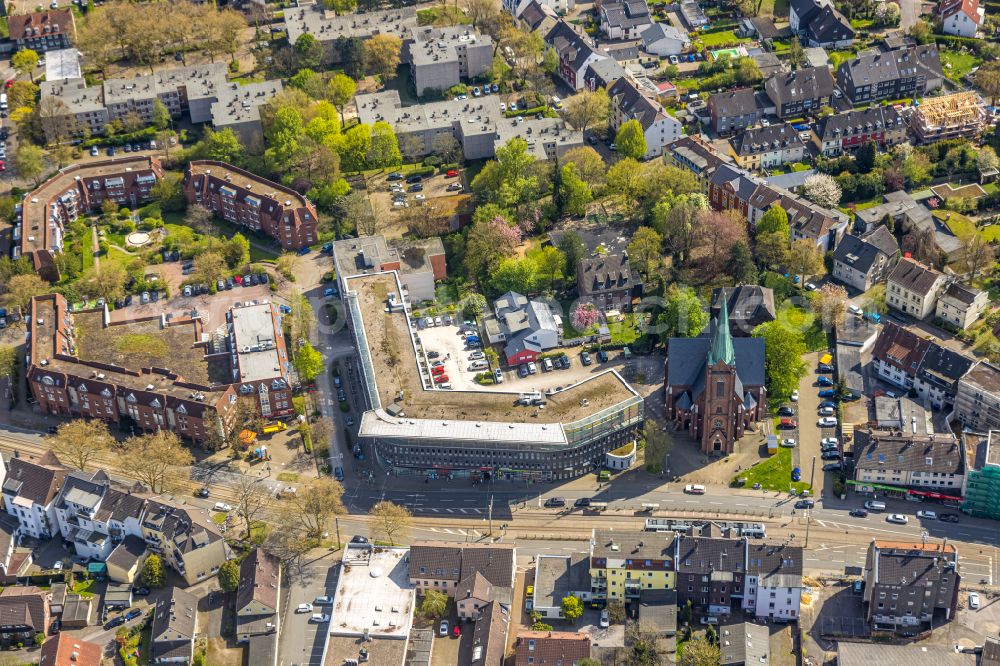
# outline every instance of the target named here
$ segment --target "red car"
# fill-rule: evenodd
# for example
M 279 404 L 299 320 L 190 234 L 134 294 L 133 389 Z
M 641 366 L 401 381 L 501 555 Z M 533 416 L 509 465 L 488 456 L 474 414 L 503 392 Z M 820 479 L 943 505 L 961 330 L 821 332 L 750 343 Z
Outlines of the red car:
M 242 277 L 241 275 L 237 275 L 233 277 L 235 284 L 242 284 Z
M 444 374 L 445 370 L 444 366 L 437 366 L 432 368 L 432 374 L 436 375 L 443 374 Z
M 455 177 L 458 175 L 458 171 L 453 169 L 447 170 L 446 177 Z
M 461 631 L 460 627 L 456 624 L 454 627 L 453 632 L 453 636 L 457 638 L 461 636 Z
M 5 82 L 5 88 L 9 89 L 10 88 L 11 88 L 14 82 L 14 79 L 10 79 Z
M 444 374 L 440 374 L 435 376 L 434 377 L 434 382 L 439 384 L 442 383 L 448 382 L 449 380 L 448 376 Z
M 792 429 L 797 428 L 797 423 L 792 419 L 786 418 L 781 419 L 779 424 L 779 428 L 784 429 Z
M 4 171 L 6 170 L 5 163 L 4 161 L 0 160 L 0 171 Z

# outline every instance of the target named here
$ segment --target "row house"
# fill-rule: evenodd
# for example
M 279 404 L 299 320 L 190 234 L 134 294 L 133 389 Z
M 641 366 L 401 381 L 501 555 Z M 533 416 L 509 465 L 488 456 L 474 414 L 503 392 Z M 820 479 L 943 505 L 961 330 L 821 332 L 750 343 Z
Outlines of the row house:
M 225 541 L 211 521 L 204 520 L 197 512 L 166 504 L 158 500 L 149 499 L 146 503 L 141 524 L 141 534 L 149 550 L 159 555 L 190 585 L 216 575 L 229 554 Z
M 965 446 L 961 446 L 953 433 L 933 434 L 917 434 L 904 430 L 884 432 L 869 430 L 855 431 L 854 452 L 854 480 L 863 486 L 886 485 L 936 492 L 952 496 L 961 496 L 966 472 Z
M 892 100 L 910 97 L 921 97 L 941 87 L 944 77 L 938 50 L 936 44 L 906 46 L 883 52 L 867 52 L 838 66 L 836 77 L 838 86 L 852 103 L 857 105 L 885 100 Z
M 957 611 L 961 581 L 957 549 L 953 543 L 928 543 L 879 540 L 873 539 L 868 548 L 863 573 L 864 586 L 863 601 L 865 619 L 876 630 L 887 630 L 904 634 L 913 634 L 939 626 L 952 619 Z
M 750 203 L 752 195 L 762 183 L 756 178 L 737 168 L 727 165 L 721 165 L 715 172 L 709 182 L 708 197 L 710 205 L 717 210 L 734 210 L 739 212 L 745 219 L 750 220 L 752 216 Z
M 729 141 L 730 150 L 738 165 L 743 168 L 752 170 L 767 169 L 786 163 L 802 161 L 805 154 L 805 146 L 798 132 L 789 124 L 778 124 L 765 127 L 749 129 Z
M 711 524 L 695 536 L 683 536 L 678 539 L 675 555 L 677 603 L 683 608 L 689 600 L 695 609 L 713 616 L 727 616 L 731 614 L 733 601 L 743 596 L 747 574 L 747 539 L 743 537 L 733 539 L 722 537 L 715 526 Z
M 763 116 L 764 106 L 758 99 L 757 95 L 752 88 L 741 88 L 712 94 L 708 99 L 707 106 L 710 116 L 712 130 L 721 135 L 729 135 L 757 124 Z
M 20 241 L 14 255 L 31 257 L 35 270 L 44 278 L 54 282 L 59 279 L 59 271 L 54 257 L 63 249 L 65 226 L 79 217 L 99 210 L 104 201 L 110 200 L 122 207 L 135 208 L 151 200 L 153 187 L 163 175 L 162 165 L 157 157 L 135 156 L 111 160 L 93 162 L 65 167 L 44 183 L 24 196 L 22 203 L 22 222 L 15 232 L 20 234 Z
M 186 665 L 194 662 L 194 641 L 197 628 L 198 598 L 193 594 L 177 587 L 172 587 L 157 600 L 151 625 L 150 644 L 151 662 L 155 664 L 173 663 Z
M 907 124 L 894 105 L 876 105 L 863 109 L 857 109 L 823 117 L 816 123 L 812 141 L 823 155 L 833 157 L 854 150 L 868 142 L 873 142 L 880 148 L 884 150 L 907 140 Z
M 591 585 L 591 594 L 594 599 L 625 602 L 631 599 L 637 599 L 644 591 L 674 589 L 676 582 L 675 562 L 677 537 L 671 532 L 658 533 L 596 529 L 592 533 L 590 544 L 589 569 Z
M 585 73 L 589 65 L 599 60 L 603 60 L 610 57 L 599 52 L 591 43 L 587 35 L 576 31 L 566 20 L 560 20 L 549 32 L 545 37 L 545 42 L 554 49 L 558 58 L 557 75 L 574 91 L 582 90 L 585 84 Z
M 825 106 L 829 106 L 834 88 L 833 78 L 828 67 L 807 67 L 791 72 L 778 72 L 764 83 L 764 90 L 774 107 L 776 115 L 780 118 L 794 117 L 812 113 Z
M 236 607 L 237 641 L 248 642 L 252 636 L 277 635 L 280 615 L 280 559 L 257 547 L 240 562 L 240 580 L 236 596 Z
M 699 182 L 703 193 L 707 195 L 709 191 L 710 180 L 717 169 L 724 164 L 731 163 L 731 158 L 720 154 L 699 136 L 695 135 L 686 135 L 667 146 L 664 152 L 664 159 L 667 164 L 689 171 L 695 175 Z
M 32 586 L 13 586 L 5 589 L 0 596 L 0 644 L 5 649 L 10 649 L 18 644 L 33 645 L 37 634 L 48 636 L 52 619 L 50 603 L 51 592 Z
M 803 587 L 802 577 L 804 564 L 802 544 L 795 541 L 764 540 L 747 542 L 747 566 L 742 604 L 743 610 L 758 617 L 784 621 L 798 621 Z
M 444 593 L 460 602 L 485 586 L 493 587 L 491 593 L 504 597 L 503 603 L 509 607 L 516 571 L 516 550 L 513 544 L 487 544 L 434 541 L 416 541 L 410 547 L 409 576 L 411 584 L 421 593 L 431 589 Z
M 105 561 L 117 545 L 128 536 L 137 536 L 141 534 L 140 522 L 145 503 L 144 497 L 111 487 L 109 478 L 105 472 L 99 471 L 91 475 L 84 472 L 74 472 L 67 477 L 56 504 L 56 513 L 60 532 L 64 541 L 72 544 L 78 556 L 91 560 Z
M 28 49 L 41 53 L 51 50 L 70 48 L 75 40 L 75 18 L 71 9 L 65 8 L 9 16 L 7 19 L 9 38 L 14 44 L 17 50 Z
M 934 310 L 938 296 L 946 283 L 946 277 L 938 271 L 905 255 L 887 277 L 886 299 L 889 307 L 920 320 L 927 318 Z
M 5 511 L 19 522 L 21 535 L 37 539 L 49 539 L 59 532 L 56 509 L 58 495 L 71 469 L 62 464 L 52 452 L 48 451 L 37 459 L 31 460 L 17 456 L 10 459 L 2 479 L 2 488 Z M 0 471 L 4 466 L 0 461 Z
M 295 250 L 314 244 L 318 239 L 318 217 L 314 205 L 306 198 L 293 190 L 226 163 L 210 160 L 189 162 L 184 178 L 184 194 L 189 204 L 198 204 L 210 210 L 217 216 L 227 221 L 271 237 L 285 250 Z

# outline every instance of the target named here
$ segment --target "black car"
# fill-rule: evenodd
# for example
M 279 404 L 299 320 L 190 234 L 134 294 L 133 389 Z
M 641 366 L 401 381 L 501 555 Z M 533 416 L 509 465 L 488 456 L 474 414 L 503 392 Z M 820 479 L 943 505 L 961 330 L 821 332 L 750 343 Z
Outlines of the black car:
M 795 502 L 794 508 L 798 509 L 810 509 L 814 508 L 815 504 L 813 500 L 809 499 L 805 499 Z
M 126 295 L 126 296 L 124 300 L 125 306 L 130 306 L 132 302 L 133 298 L 131 294 Z
M 427 358 L 430 359 L 435 359 L 439 357 L 440 353 L 436 351 L 431 351 L 427 352 Z
M 196 496 L 203 498 L 207 498 L 211 495 L 208 487 L 202 487 L 196 492 Z
M 369 538 L 360 535 L 356 535 L 351 538 L 351 543 L 358 544 L 369 544 Z
M 544 504 L 545 507 L 563 507 L 567 504 L 564 498 L 558 497 L 551 497 L 546 500 Z
M 232 278 L 231 277 L 226 279 L 226 289 L 228 290 L 232 290 L 234 286 L 234 282 Z
M 579 498 L 574 502 L 574 506 L 578 508 L 584 508 L 589 507 L 591 502 L 590 498 Z
M 840 460 L 841 457 L 839 452 L 835 451 L 826 451 L 821 454 L 821 460 Z
M 104 629 L 107 630 L 113 629 L 124 624 L 126 621 L 124 616 L 119 616 L 110 620 L 104 625 Z
M 387 177 L 387 181 L 397 181 L 403 179 L 403 174 L 399 172 L 391 172 Z
M 940 521 L 954 523 L 958 523 L 960 519 L 958 515 L 953 513 L 941 513 L 938 518 Z
M 418 182 L 411 185 L 408 189 L 409 192 L 419 192 L 423 191 L 423 183 Z
M 418 174 L 414 174 L 406 178 L 406 182 L 411 184 L 416 183 L 420 183 L 424 179 L 423 175 Z
M 597 358 L 600 363 L 604 363 L 608 362 L 609 357 L 606 351 L 601 350 L 597 352 Z
M 50 434 L 55 434 L 59 431 L 57 426 L 48 426 L 47 429 L 47 433 Z
M 783 406 L 778 409 L 778 414 L 782 416 L 795 416 L 795 411 L 792 407 L 788 406 Z
M 861 508 L 857 508 L 850 510 L 849 515 L 853 517 L 864 518 L 868 517 L 868 510 Z
M 260 273 L 258 276 L 260 285 L 261 284 L 268 284 L 269 282 L 269 276 L 265 273 Z

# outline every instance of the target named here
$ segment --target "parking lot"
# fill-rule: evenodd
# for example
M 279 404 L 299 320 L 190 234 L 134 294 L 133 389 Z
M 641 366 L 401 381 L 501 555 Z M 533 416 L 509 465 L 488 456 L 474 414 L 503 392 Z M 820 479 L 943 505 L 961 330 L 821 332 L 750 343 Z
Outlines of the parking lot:
M 599 363 L 596 354 L 591 354 L 592 363 L 588 367 L 582 364 L 579 347 L 565 349 L 571 364 L 570 369 L 556 369 L 545 373 L 541 362 L 535 362 L 536 372 L 522 378 L 515 369 L 503 368 L 504 382 L 498 385 L 479 385 L 474 380 L 475 375 L 485 370 L 470 370 L 470 354 L 477 350 L 467 348 L 458 326 L 452 324 L 418 330 L 418 334 L 426 350 L 439 353 L 439 357 L 434 360 L 443 362 L 444 374 L 453 390 L 490 390 L 511 392 L 546 391 L 575 384 L 618 364 L 620 360 L 611 352 L 607 363 Z M 502 347 L 498 346 L 498 352 L 502 355 Z
M 319 663 L 325 639 L 325 632 L 329 630 L 330 622 L 320 623 L 310 621 L 313 613 L 331 614 L 332 606 L 317 606 L 310 612 L 296 613 L 299 604 L 313 602 L 317 596 L 327 595 L 332 597 L 336 592 L 338 568 L 332 558 L 325 557 L 302 566 L 292 567 L 284 573 L 289 583 L 281 626 L 280 664 L 308 664 Z
M 260 302 L 265 299 L 274 300 L 274 295 L 270 291 L 268 285 L 257 285 L 249 287 L 235 287 L 230 291 L 220 292 L 214 295 L 208 294 L 185 297 L 180 290 L 172 291 L 176 296 L 166 301 L 161 297 L 159 301 L 141 304 L 138 297 L 134 297 L 132 305 L 111 311 L 111 322 L 121 322 L 153 316 L 158 316 L 162 313 L 171 313 L 176 315 L 189 314 L 194 310 L 201 316 L 207 331 L 226 324 L 225 313 L 237 302 L 255 301 Z

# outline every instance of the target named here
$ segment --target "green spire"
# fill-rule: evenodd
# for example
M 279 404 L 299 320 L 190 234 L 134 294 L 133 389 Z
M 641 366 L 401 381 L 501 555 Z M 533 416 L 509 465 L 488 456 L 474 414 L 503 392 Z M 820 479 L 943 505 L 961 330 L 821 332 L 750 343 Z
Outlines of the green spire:
M 729 317 L 726 291 L 722 290 L 720 297 L 721 301 L 720 314 L 716 321 L 708 357 L 708 364 L 713 365 L 720 361 L 728 365 L 735 365 L 735 353 L 728 321 Z

